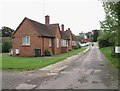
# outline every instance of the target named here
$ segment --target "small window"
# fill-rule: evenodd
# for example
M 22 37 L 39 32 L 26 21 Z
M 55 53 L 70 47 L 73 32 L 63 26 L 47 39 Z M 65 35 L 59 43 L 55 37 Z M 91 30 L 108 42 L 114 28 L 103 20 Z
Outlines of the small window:
M 56 43 L 57 41 L 57 49 L 59 46 L 59 40 L 58 37 Z
M 65 47 L 68 46 L 68 40 L 64 40 L 64 38 L 61 42 L 61 46 Z
M 72 41 L 72 45 L 74 46 L 78 45 L 76 43 L 76 41 Z
M 61 40 L 61 46 L 63 46 L 63 40 Z
M 68 40 L 66 40 L 66 45 L 68 48 Z
M 30 45 L 30 36 L 24 36 L 22 39 L 22 45 Z
M 49 47 L 53 46 L 52 45 L 52 40 L 53 39 L 49 38 Z

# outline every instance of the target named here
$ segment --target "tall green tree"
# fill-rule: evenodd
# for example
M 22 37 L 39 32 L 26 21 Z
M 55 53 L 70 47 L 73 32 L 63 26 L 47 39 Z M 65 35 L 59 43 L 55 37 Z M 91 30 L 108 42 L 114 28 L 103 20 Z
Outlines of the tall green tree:
M 115 11 L 117 16 L 118 22 L 117 37 L 116 41 L 117 39 L 116 45 L 120 46 L 120 1 L 116 3 L 116 6 Z
M 103 35 L 101 35 L 100 34 L 99 39 L 101 38 L 102 40 L 101 36 L 105 36 L 104 37 L 106 36 L 108 40 L 108 42 L 113 44 L 113 45 L 117 44 L 115 45 L 120 45 L 120 1 L 118 2 L 109 2 L 105 1 L 107 2 L 104 1 L 103 4 L 104 10 L 106 14 L 105 19 L 104 21 L 100 22 L 101 26 L 101 28 Z M 105 35 L 109 34 L 109 36 L 107 36 Z M 105 40 L 105 39 L 106 38 L 102 39 Z M 108 34 L 105 34 L 106 33 Z
M 2 29 L 0 29 L 1 32 L 2 30 L 2 37 L 11 37 L 13 32 L 14 32 L 14 30 L 8 27 L 4 27 L 6 26 L 2 27 Z
M 2 44 L 2 52 L 4 53 L 9 52 L 12 47 L 12 44 L 11 40 L 7 40 L 8 41 L 4 41 Z
M 97 39 L 99 34 L 99 30 L 92 30 L 93 34 L 92 36 L 92 40 L 93 42 L 97 42 Z

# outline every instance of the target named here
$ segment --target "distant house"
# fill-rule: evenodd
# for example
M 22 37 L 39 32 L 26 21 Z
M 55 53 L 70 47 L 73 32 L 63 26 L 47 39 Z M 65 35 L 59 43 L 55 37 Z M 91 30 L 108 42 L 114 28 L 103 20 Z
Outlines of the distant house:
M 77 38 L 73 33 L 72 35 L 72 49 L 78 48 L 77 47 L 77 42 L 78 42 Z
M 72 50 L 72 34 L 70 28 L 67 29 L 69 30 L 64 31 L 64 25 L 62 23 L 61 27 L 62 29 L 60 33 L 61 33 L 61 52 L 63 53 L 68 52 L 71 48 Z
M 81 46 L 80 43 L 81 45 L 81 40 L 80 36 L 75 36 L 77 35 L 72 34 L 72 48 L 75 49 L 80 47 Z
M 50 18 L 47 14 L 47 16 L 45 16 L 45 24 L 40 23 L 36 21 L 26 18 L 24 18 L 24 19 L 13 34 L 12 36 L 13 48 L 13 55 L 24 56 L 44 56 L 45 54 L 45 50 L 48 50 L 52 52 L 52 54 L 60 54 L 61 52 L 61 36 L 59 24 L 52 24 L 48 23 L 50 22 Z

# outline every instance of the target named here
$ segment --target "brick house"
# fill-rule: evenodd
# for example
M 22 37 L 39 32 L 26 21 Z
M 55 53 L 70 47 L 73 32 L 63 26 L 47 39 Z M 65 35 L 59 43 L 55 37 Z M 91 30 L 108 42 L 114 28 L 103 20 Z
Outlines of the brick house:
M 78 48 L 78 45 L 80 41 L 79 40 L 80 37 L 73 34 L 72 35 L 72 49 L 74 49 Z
M 69 49 L 72 49 L 72 34 L 70 28 L 67 29 L 69 30 L 64 31 L 64 25 L 62 23 L 61 28 L 61 33 L 60 31 L 61 35 L 61 52 L 64 53 L 69 51 Z
M 61 39 L 60 30 L 59 24 L 50 24 L 50 19 L 48 15 L 46 16 L 45 17 L 45 24 L 40 23 L 36 21 L 26 18 L 24 18 L 24 19 L 13 34 L 12 38 L 13 46 L 13 55 L 16 56 L 14 55 L 23 56 L 44 56 L 45 54 L 45 50 L 48 50 L 52 52 L 52 54 L 60 54 L 61 52 L 61 41 L 60 43 Z

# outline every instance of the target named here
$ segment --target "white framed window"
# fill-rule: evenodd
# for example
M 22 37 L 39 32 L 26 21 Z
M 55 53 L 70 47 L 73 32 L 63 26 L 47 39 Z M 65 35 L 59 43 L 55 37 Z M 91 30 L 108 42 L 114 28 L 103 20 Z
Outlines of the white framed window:
M 49 47 L 53 46 L 52 45 L 52 40 L 53 39 L 49 38 Z
M 58 37 L 56 41 L 57 45 L 57 49 L 59 46 L 59 41 Z
M 64 46 L 64 41 L 63 43 L 64 40 L 62 38 L 61 42 L 61 46 Z
M 72 41 L 72 46 L 76 46 L 77 45 L 76 41 Z
M 68 48 L 68 40 L 66 40 L 66 45 Z
M 30 45 L 30 36 L 25 36 L 23 37 L 22 38 L 22 45 Z
M 61 46 L 65 46 L 63 47 L 68 46 L 68 40 L 66 40 L 62 39 L 61 42 Z

